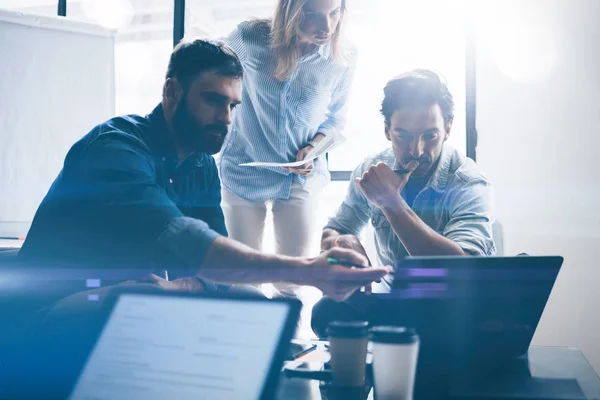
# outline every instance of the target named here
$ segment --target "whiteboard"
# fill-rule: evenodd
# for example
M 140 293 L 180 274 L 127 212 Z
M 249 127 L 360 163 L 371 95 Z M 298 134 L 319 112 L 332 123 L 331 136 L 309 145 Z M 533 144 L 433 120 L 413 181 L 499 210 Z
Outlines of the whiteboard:
M 114 35 L 112 31 L 93 24 L 56 17 L 38 16 L 0 9 L 0 236 L 25 236 L 38 206 L 62 167 L 65 155 L 73 143 L 83 136 L 93 127 L 114 115 L 115 92 L 114 87 Z

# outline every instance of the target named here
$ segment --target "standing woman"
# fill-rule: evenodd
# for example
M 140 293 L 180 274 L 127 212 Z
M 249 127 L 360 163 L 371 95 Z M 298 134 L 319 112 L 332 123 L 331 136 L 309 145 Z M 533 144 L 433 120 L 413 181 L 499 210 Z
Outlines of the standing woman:
M 243 96 L 242 103 L 238 108 L 220 160 L 220 170 L 223 187 L 223 207 L 229 236 L 256 249 L 261 249 L 267 208 L 265 203 L 272 202 L 277 253 L 292 256 L 308 255 L 316 229 L 316 210 L 319 194 L 330 178 L 324 157 L 297 168 L 270 167 L 266 168 L 240 167 L 239 164 L 256 161 L 287 162 L 303 160 L 307 153 L 326 136 L 336 137 L 344 126 L 347 101 L 356 62 L 356 51 L 341 37 L 346 11 L 346 0 L 279 0 L 272 20 L 255 20 L 242 22 L 226 40 L 239 56 L 244 68 Z

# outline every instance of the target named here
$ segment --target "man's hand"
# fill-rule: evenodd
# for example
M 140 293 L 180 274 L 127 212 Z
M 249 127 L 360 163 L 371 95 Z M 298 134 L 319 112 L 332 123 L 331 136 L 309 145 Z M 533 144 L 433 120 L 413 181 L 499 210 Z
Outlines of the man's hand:
M 323 237 L 321 245 L 322 251 L 328 250 L 334 247 L 347 248 L 355 251 L 361 254 L 367 258 L 368 264 L 370 267 L 372 264 L 365 249 L 357 236 L 349 234 L 343 235 L 332 229 L 326 229 L 323 233 Z M 365 285 L 365 294 L 372 294 L 372 284 Z
M 359 253 L 367 258 L 368 265 L 372 265 L 369 259 L 365 249 L 357 236 L 349 234 L 340 234 L 334 230 L 324 230 L 323 237 L 321 246 L 321 250 L 328 250 L 334 247 L 344 248 L 353 250 Z
M 401 199 L 400 193 L 408 181 L 412 173 L 420 164 L 416 161 L 411 161 L 407 166 L 408 172 L 404 174 L 398 174 L 382 161 L 376 165 L 372 166 L 365 172 L 361 178 L 355 178 L 355 182 L 365 197 L 379 208 L 383 208 L 389 205 L 397 204 Z
M 379 280 L 392 271 L 390 267 L 382 267 L 372 268 L 368 266 L 368 259 L 364 256 L 352 250 L 339 248 L 336 247 L 329 250 L 322 252 L 319 257 L 312 260 L 310 266 L 313 270 L 311 274 L 310 282 L 306 283 L 313 285 L 323 291 L 324 294 L 336 300 L 340 301 L 347 298 L 360 287 L 368 285 L 373 281 Z M 340 264 L 330 264 L 327 258 L 334 258 L 338 260 Z
M 303 175 L 305 176 L 311 173 L 314 167 L 314 162 L 312 160 L 301 166 L 297 167 L 283 167 L 284 169 L 296 174 Z M 306 156 L 314 147 L 309 145 L 301 149 L 297 154 L 296 161 L 300 161 L 304 160 Z
M 201 292 L 205 290 L 205 288 L 201 281 L 193 277 L 189 277 L 176 279 L 172 281 L 168 281 L 154 274 L 150 274 L 147 279 L 156 284 L 160 287 L 167 290 L 176 290 L 190 292 Z

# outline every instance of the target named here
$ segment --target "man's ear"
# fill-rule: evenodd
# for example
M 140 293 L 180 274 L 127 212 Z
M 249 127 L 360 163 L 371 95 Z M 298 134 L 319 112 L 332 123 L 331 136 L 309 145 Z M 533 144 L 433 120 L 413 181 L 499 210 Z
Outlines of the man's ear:
M 389 122 L 387 121 L 385 121 L 385 135 L 387 140 L 390 141 L 391 141 L 390 128 Z
M 444 140 L 445 142 L 449 137 L 450 135 L 453 122 L 453 120 L 451 120 L 446 124 Z
M 172 105 L 176 105 L 180 102 L 183 91 L 181 86 L 176 78 L 167 78 L 164 84 L 163 89 L 163 97 L 167 104 Z

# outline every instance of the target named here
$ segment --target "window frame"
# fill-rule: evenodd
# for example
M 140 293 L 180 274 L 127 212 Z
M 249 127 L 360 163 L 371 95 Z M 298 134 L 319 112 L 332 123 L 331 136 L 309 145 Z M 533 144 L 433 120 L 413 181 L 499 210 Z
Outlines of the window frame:
M 466 127 L 466 156 L 476 161 L 476 153 L 478 134 L 476 126 L 476 38 L 472 16 L 466 14 L 465 55 L 465 95 Z M 184 37 L 185 31 L 185 0 L 174 0 L 173 39 L 173 47 Z M 352 171 L 338 170 L 330 170 L 332 181 L 349 181 Z M 57 15 L 67 17 L 67 0 L 57 0 Z

